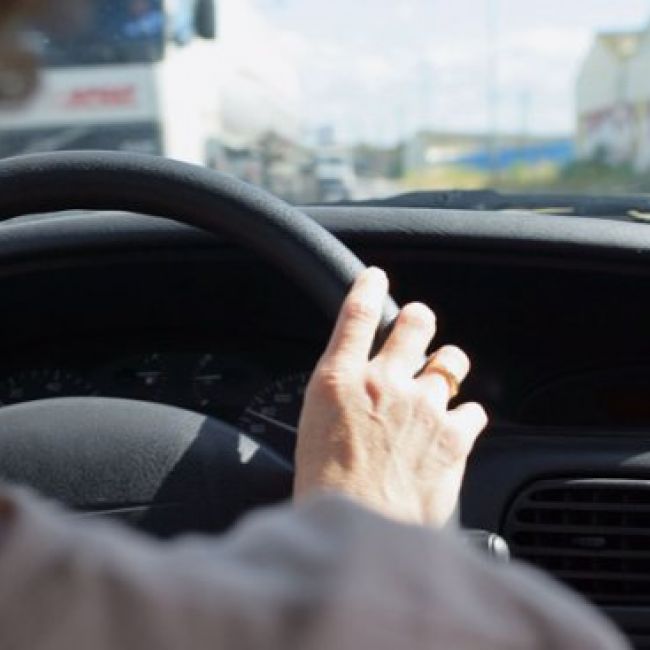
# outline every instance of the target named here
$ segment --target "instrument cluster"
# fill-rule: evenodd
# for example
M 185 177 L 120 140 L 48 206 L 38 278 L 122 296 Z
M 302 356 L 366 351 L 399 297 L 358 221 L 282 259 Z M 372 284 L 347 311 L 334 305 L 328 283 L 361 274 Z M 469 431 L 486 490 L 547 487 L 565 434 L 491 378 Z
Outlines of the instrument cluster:
M 76 396 L 92 396 L 115 397 L 168 404 L 217 417 L 236 426 L 253 437 L 266 443 L 287 458 L 291 458 L 305 387 L 316 358 L 314 352 L 300 345 L 277 341 L 251 349 L 250 345 L 225 349 L 162 349 L 112 354 L 105 350 L 82 350 L 47 362 L 42 359 L 26 361 L 24 354 L 19 368 L 8 366 L 0 374 L 0 407 L 42 399 Z

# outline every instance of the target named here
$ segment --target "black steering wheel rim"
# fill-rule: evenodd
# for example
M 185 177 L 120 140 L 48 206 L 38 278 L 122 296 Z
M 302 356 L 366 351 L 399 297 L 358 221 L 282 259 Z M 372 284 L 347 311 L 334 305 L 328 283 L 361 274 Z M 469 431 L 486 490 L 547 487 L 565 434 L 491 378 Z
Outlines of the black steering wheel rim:
M 220 420 L 161 405 L 98 398 L 38 401 L 0 410 L 0 478 L 25 483 L 76 508 L 96 512 L 145 508 L 137 523 L 150 532 L 167 535 L 194 530 L 222 530 L 247 509 L 289 497 L 291 486 L 291 467 L 266 449 L 260 447 L 251 458 L 241 451 L 251 442 Z M 330 318 L 335 316 L 355 276 L 364 268 L 360 260 L 334 236 L 294 207 L 236 179 L 199 167 L 157 157 L 110 152 L 68 152 L 34 155 L 0 161 L 0 221 L 24 215 L 80 209 L 121 211 L 171 219 L 224 236 L 256 253 L 297 282 Z M 394 301 L 387 299 L 378 336 L 383 338 L 398 311 Z
M 94 152 L 62 152 L 24 156 L 0 161 L 0 221 L 24 215 L 72 210 L 121 211 L 165 218 L 196 227 L 228 238 L 258 254 L 303 287 L 329 317 L 334 317 L 351 284 L 364 265 L 344 244 L 300 210 L 251 185 L 229 176 L 205 168 L 155 156 L 98 151 Z M 397 312 L 396 304 L 390 298 L 386 303 L 379 330 L 379 337 L 390 326 Z

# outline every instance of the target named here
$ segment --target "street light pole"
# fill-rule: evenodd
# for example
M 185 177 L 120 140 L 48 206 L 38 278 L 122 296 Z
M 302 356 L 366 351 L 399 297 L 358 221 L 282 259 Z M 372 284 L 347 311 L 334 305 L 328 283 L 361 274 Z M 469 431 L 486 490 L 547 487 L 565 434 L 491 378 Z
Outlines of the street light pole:
M 499 175 L 499 126 L 498 122 L 499 114 L 499 94 L 498 90 L 499 78 L 499 35 L 498 31 L 499 13 L 499 0 L 486 0 L 486 40 L 487 46 L 486 95 L 486 104 L 487 124 L 486 145 L 488 156 L 488 168 L 490 185 L 494 185 Z

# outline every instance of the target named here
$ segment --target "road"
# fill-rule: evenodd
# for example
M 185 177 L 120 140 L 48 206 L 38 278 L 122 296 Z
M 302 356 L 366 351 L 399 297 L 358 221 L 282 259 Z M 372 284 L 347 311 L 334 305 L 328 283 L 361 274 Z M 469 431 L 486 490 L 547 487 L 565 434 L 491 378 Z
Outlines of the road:
M 379 178 L 358 178 L 352 190 L 352 200 L 358 200 L 384 198 L 402 193 L 405 191 L 398 181 L 392 179 L 377 177 Z

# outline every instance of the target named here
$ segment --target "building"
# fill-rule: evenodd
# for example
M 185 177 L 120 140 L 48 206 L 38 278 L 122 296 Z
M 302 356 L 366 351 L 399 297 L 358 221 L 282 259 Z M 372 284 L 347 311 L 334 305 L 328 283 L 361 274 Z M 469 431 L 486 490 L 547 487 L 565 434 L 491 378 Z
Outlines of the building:
M 577 128 L 576 139 L 578 157 L 585 160 L 596 160 L 611 164 L 628 164 L 638 171 L 650 170 L 650 28 L 640 31 L 633 31 L 598 34 L 579 72 L 576 87 Z
M 405 141 L 402 154 L 402 168 L 406 175 L 435 167 L 461 167 L 483 172 L 502 171 L 518 166 L 532 166 L 546 164 L 561 166 L 566 164 L 574 159 L 574 149 L 572 141 L 567 136 L 544 136 L 528 134 L 500 134 L 492 150 L 492 144 L 485 134 L 420 131 Z

